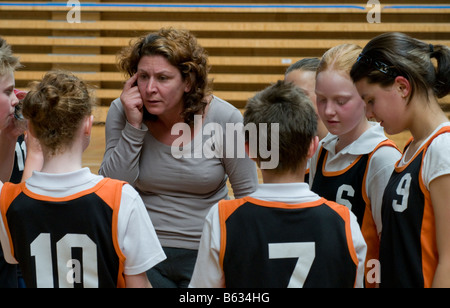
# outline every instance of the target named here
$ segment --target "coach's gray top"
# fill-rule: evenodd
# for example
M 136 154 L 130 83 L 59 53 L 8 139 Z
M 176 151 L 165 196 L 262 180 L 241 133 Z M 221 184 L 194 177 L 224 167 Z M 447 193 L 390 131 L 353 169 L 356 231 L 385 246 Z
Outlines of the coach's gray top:
M 169 247 L 189 249 L 198 249 L 205 218 L 211 207 L 220 200 L 228 198 L 227 178 L 229 178 L 235 198 L 245 197 L 255 191 L 258 181 L 255 163 L 243 154 L 242 124 L 234 125 L 242 122 L 242 116 L 239 110 L 230 104 L 214 96 L 211 102 L 208 112 L 203 122 L 202 129 L 186 147 L 182 148 L 177 140 L 171 147 L 155 139 L 144 124 L 141 129 L 137 129 L 128 123 L 120 98 L 113 101 L 109 110 L 106 123 L 106 150 L 99 174 L 109 177 L 126 181 L 135 187 L 143 199 L 163 247 Z

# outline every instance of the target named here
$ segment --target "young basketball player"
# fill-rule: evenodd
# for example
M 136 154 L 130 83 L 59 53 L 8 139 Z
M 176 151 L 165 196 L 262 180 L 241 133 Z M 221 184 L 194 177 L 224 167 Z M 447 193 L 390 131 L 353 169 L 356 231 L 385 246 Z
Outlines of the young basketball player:
M 308 96 L 310 98 L 317 113 L 316 96 L 315 92 L 316 74 L 317 69 L 320 63 L 320 59 L 316 58 L 305 58 L 300 60 L 288 67 L 285 74 L 285 81 L 294 83 L 294 84 L 302 89 Z M 328 133 L 327 129 L 322 120 L 318 116 L 317 134 L 320 142 Z M 305 182 L 309 183 L 309 160 L 307 164 L 307 169 L 305 173 Z
M 383 129 L 378 123 L 367 121 L 365 104 L 358 92 L 349 74 L 351 69 L 362 49 L 357 45 L 346 44 L 332 48 L 323 55 L 321 62 L 317 71 L 316 90 L 318 112 L 330 133 L 327 137 L 322 140 L 318 151 L 311 160 L 310 167 L 310 184 L 314 192 L 328 199 L 347 206 L 356 216 L 368 247 L 367 260 L 378 260 L 379 236 L 381 229 L 381 203 L 384 190 L 394 167 L 395 162 L 401 157 L 400 153 L 392 141 L 385 136 Z M 377 275 L 367 276 L 366 287 L 374 287 L 377 280 Z M 366 267 L 367 273 L 374 268 Z
M 0 38 L 0 181 L 9 181 L 13 170 L 16 144 L 17 139 L 23 132 L 18 131 L 16 127 L 16 122 L 14 118 L 14 113 L 15 107 L 19 104 L 19 100 L 16 96 L 14 90 L 15 85 L 14 72 L 20 65 L 19 59 L 13 55 L 11 47 L 4 39 Z M 17 266 L 8 264 L 3 257 L 3 252 L 0 248 L 0 288 L 18 288 L 17 270 Z
M 24 132 L 18 130 L 14 116 L 15 107 L 19 104 L 19 100 L 16 96 L 14 90 L 15 85 L 14 72 L 20 65 L 19 59 L 13 55 L 11 48 L 4 39 L 0 38 L 0 180 L 4 182 L 9 180 L 13 169 L 15 148 L 17 138 Z
M 326 200 L 309 190 L 308 184 L 304 182 L 304 172 L 307 160 L 315 152 L 318 142 L 316 135 L 317 124 L 315 111 L 309 98 L 296 85 L 279 81 L 249 100 L 244 116 L 244 125 L 254 125 L 259 135 L 264 131 L 259 129 L 260 124 L 267 125 L 272 129 L 279 128 L 279 166 L 274 169 L 261 169 L 264 184 L 260 184 L 255 193 L 241 199 L 222 201 L 214 206 L 207 217 L 202 236 L 199 253 L 190 287 L 261 287 L 362 287 L 366 246 L 354 215 L 345 207 Z M 246 134 L 246 146 L 250 156 L 259 164 L 264 161 L 260 153 L 254 153 L 251 145 L 253 136 Z
M 65 72 L 51 72 L 46 74 L 41 82 L 33 85 L 23 103 L 23 114 L 29 121 L 30 132 L 41 144 L 44 160 L 41 172 L 36 172 L 24 183 L 18 185 L 9 183 L 3 185 L 0 197 L 1 222 L 0 234 L 6 260 L 11 263 L 19 263 L 27 287 L 150 287 L 145 271 L 165 258 L 154 229 L 139 194 L 127 184 L 92 174 L 88 168 L 82 168 L 82 154 L 89 144 L 93 119 L 91 115 L 93 104 L 86 84 L 73 75 Z
M 389 134 L 396 134 L 408 129 L 413 137 L 408 143 L 401 159 L 397 164 L 384 193 L 382 222 L 383 226 L 380 244 L 381 287 L 450 287 L 450 223 L 450 158 L 448 154 L 450 147 L 450 123 L 438 103 L 438 99 L 448 95 L 450 91 L 450 50 L 447 46 L 439 45 L 434 46 L 400 33 L 386 33 L 375 38 L 367 44 L 350 73 L 361 95 L 367 104 L 368 111 L 379 121 Z M 433 63 L 432 59 L 437 60 L 437 68 Z
M 316 72 L 318 67 L 320 63 L 320 59 L 316 58 L 305 58 L 300 60 L 289 66 L 285 73 L 285 81 L 293 83 L 302 89 L 308 96 L 311 100 L 317 112 L 316 99 L 315 89 L 316 77 Z M 318 118 L 318 124 L 317 135 L 321 141 L 328 133 L 326 126 L 324 124 L 320 118 Z

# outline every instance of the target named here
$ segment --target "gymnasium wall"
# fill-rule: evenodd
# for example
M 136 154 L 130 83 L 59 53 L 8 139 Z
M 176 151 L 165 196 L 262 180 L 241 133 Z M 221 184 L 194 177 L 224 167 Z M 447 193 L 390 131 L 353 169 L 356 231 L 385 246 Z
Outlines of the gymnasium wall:
M 185 28 L 194 32 L 201 43 L 208 51 L 212 68 L 210 77 L 214 79 L 214 94 L 230 102 L 239 108 L 244 107 L 247 99 L 271 83 L 283 78 L 287 66 L 304 57 L 319 57 L 328 49 L 341 43 L 356 43 L 363 47 L 371 38 L 384 32 L 395 31 L 403 32 L 433 44 L 444 44 L 450 47 L 450 5 L 448 0 L 434 0 L 431 4 L 425 1 L 380 1 L 380 10 L 364 1 L 348 1 L 344 4 L 336 0 L 264 1 L 248 1 L 244 4 L 237 0 L 183 1 L 80 1 L 79 13 L 65 1 L 42 2 L 36 1 L 0 1 L 0 33 L 13 47 L 14 52 L 20 56 L 24 68 L 16 73 L 16 87 L 26 89 L 30 81 L 40 79 L 45 72 L 54 69 L 69 69 L 86 80 L 95 87 L 98 103 L 96 122 L 104 122 L 110 102 L 119 96 L 125 77 L 116 69 L 116 53 L 134 38 L 163 27 Z M 450 96 L 441 100 L 442 108 L 450 114 Z M 79 16 L 80 22 L 68 23 L 68 15 L 72 22 Z M 370 4 L 378 1 L 370 0 Z

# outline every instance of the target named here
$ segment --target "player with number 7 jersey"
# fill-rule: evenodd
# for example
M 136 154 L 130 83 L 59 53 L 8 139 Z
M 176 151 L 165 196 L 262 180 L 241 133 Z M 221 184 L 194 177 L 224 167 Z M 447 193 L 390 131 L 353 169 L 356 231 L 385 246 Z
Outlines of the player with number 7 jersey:
M 244 198 L 232 200 L 223 200 L 213 206 L 206 218 L 196 263 L 190 287 L 267 288 L 306 287 L 362 287 L 364 279 L 364 262 L 366 258 L 367 248 L 355 215 L 347 207 L 326 200 L 310 190 L 308 184 L 304 182 L 307 160 L 315 153 L 318 143 L 315 111 L 310 100 L 303 91 L 291 83 L 279 82 L 260 92 L 248 101 L 244 115 L 244 123 L 279 123 L 279 149 L 280 164 L 274 169 L 261 168 L 263 183 L 259 184 L 255 192 Z M 253 159 L 258 165 L 264 155 L 257 155 Z M 247 138 L 246 143 L 246 152 L 253 154 Z
M 362 287 L 364 278 L 364 262 L 366 255 L 366 246 L 355 216 L 348 208 L 322 198 L 310 191 L 305 183 L 285 183 L 281 184 L 261 184 L 255 193 L 242 199 L 222 201 L 215 205 L 207 217 L 200 246 L 199 254 L 190 287 L 264 288 L 292 288 L 296 287 L 315 288 L 327 287 L 331 288 Z M 281 193 L 284 197 L 284 202 L 277 201 Z

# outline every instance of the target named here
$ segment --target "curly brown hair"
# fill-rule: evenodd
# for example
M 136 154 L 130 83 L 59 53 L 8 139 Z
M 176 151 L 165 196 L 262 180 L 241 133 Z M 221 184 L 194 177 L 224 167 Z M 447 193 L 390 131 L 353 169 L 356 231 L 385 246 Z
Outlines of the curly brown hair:
M 40 82 L 35 82 L 31 84 L 31 88 L 23 102 L 23 114 L 25 118 L 29 119 L 34 130 L 35 134 L 41 145 L 50 150 L 52 156 L 62 151 L 72 143 L 76 132 L 79 128 L 82 121 L 86 117 L 91 115 L 94 106 L 94 102 L 87 84 L 71 73 L 62 71 L 54 71 L 46 74 Z
M 190 125 L 194 122 L 194 115 L 204 112 L 207 102 L 207 97 L 211 92 L 208 74 L 210 67 L 208 63 L 208 56 L 206 51 L 198 42 L 196 38 L 190 31 L 171 28 L 162 28 L 156 33 L 151 33 L 136 40 L 130 42 L 130 46 L 123 49 L 118 55 L 118 65 L 119 69 L 130 77 L 134 75 L 137 71 L 141 58 L 145 56 L 160 55 L 166 58 L 170 64 L 177 68 L 181 73 L 183 80 L 188 80 L 192 86 L 189 92 L 184 93 L 183 100 L 183 111 L 181 115 L 186 123 Z

